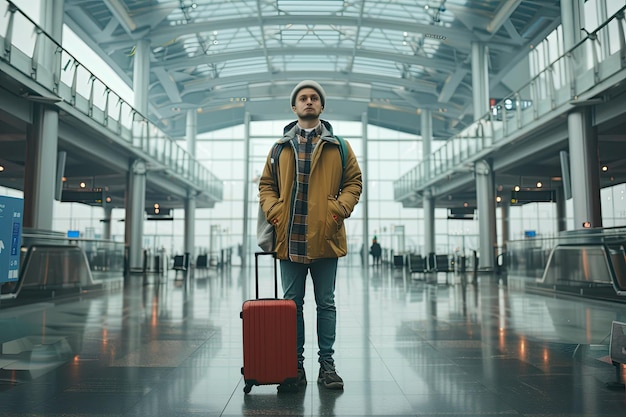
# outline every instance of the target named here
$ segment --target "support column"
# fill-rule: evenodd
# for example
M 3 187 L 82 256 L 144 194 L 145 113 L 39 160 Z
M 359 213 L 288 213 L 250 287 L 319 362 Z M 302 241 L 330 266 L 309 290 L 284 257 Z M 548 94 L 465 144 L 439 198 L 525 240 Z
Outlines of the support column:
M 41 103 L 32 103 L 33 123 L 27 130 L 25 163 L 24 194 L 24 208 L 23 227 L 33 229 L 52 230 L 53 218 L 53 201 L 57 193 L 57 158 L 49 156 L 58 154 L 58 112 L 53 108 Z M 43 28 L 57 42 L 62 43 L 63 11 L 63 0 L 40 1 L 41 17 L 40 21 Z M 51 72 L 54 60 L 55 49 L 44 36 L 43 45 L 39 50 L 38 64 Z
M 592 227 L 601 227 L 602 223 L 600 203 L 599 166 L 597 135 L 592 125 L 590 108 L 581 107 L 574 110 L 568 114 L 569 152 L 569 166 L 577 168 L 570 171 L 571 189 L 573 205 L 574 229 L 579 229 L 588 224 Z M 582 12 L 584 8 L 584 0 L 561 0 L 561 17 L 565 50 L 569 50 L 582 38 L 583 34 L 580 28 L 585 26 Z M 577 66 L 577 62 L 584 62 L 582 50 L 572 58 L 571 65 Z
M 129 173 L 126 200 L 125 235 L 125 245 L 127 249 L 128 259 L 128 268 L 129 272 L 142 272 L 143 262 L 143 240 L 146 180 L 146 165 L 144 161 L 136 160 L 131 163 Z
M 597 133 L 592 124 L 590 107 L 581 107 L 571 111 L 568 115 L 569 150 L 570 160 L 570 166 L 577 168 L 570 171 L 573 203 L 574 229 L 580 229 L 588 225 L 593 228 L 602 227 L 602 222 L 600 196 L 600 178 Z
M 424 230 L 424 243 L 425 257 L 435 253 L 435 233 L 434 229 L 435 217 L 435 201 L 429 189 L 424 190 L 423 199 L 423 208 Z
M 560 3 L 562 29 L 563 33 L 563 43 L 566 51 L 573 47 L 578 41 L 582 39 L 583 35 L 581 28 L 584 27 L 584 19 L 582 12 L 584 9 L 584 0 L 561 0 Z
M 184 252 L 189 254 L 189 262 L 192 263 L 195 258 L 195 220 L 196 202 L 195 191 L 188 191 L 188 194 L 185 200 L 184 211 Z
M 134 63 L 133 72 L 134 108 L 142 115 L 147 118 L 148 114 L 148 94 L 150 75 L 150 41 L 146 39 L 139 39 L 136 44 L 133 65 Z
M 57 43 L 62 44 L 63 23 L 64 11 L 64 0 L 40 0 L 40 25 Z M 46 37 L 42 36 L 42 46 L 39 50 L 38 61 L 38 65 L 45 67 L 51 74 L 55 60 L 54 54 L 56 50 L 56 45 Z
M 488 49 L 486 45 L 482 43 L 472 43 L 471 46 L 472 87 L 474 114 L 474 120 L 479 120 L 486 114 L 489 112 L 489 84 L 488 61 Z
M 557 232 L 567 231 L 566 203 L 565 192 L 563 187 L 555 187 L 556 195 L 556 206 L 557 228 Z
M 141 272 L 143 265 L 143 228 L 145 204 L 146 176 L 146 162 L 134 159 L 129 170 L 128 185 L 126 196 L 125 231 L 125 243 L 127 250 L 129 272 Z M 141 39 L 136 43 L 133 61 L 133 76 L 134 108 L 144 117 L 148 117 L 148 93 L 150 70 L 149 62 L 150 44 L 149 40 Z
M 430 189 L 426 189 L 423 195 L 423 210 L 424 232 L 424 243 L 425 257 L 435 253 L 435 232 L 434 228 L 435 218 L 435 202 Z M 432 112 L 428 109 L 421 109 L 421 127 L 422 145 L 423 175 L 428 178 L 430 174 L 430 162 L 432 143 Z
M 507 199 L 503 199 L 500 204 L 501 210 L 501 220 L 502 248 L 503 252 L 506 251 L 507 242 L 510 240 L 510 205 Z
M 249 214 L 250 189 L 251 185 L 250 178 L 250 124 L 251 120 L 250 113 L 246 112 L 244 116 L 244 182 L 243 186 L 244 190 L 243 219 L 243 236 L 240 256 L 242 267 L 245 267 L 247 263 L 247 258 L 249 243 L 249 220 L 250 212 Z M 258 189 L 256 189 L 256 190 L 258 194 Z
M 61 43 L 62 37 L 64 10 L 64 0 L 40 0 L 40 18 L 41 25 L 51 37 L 59 43 Z
M 362 264 L 364 268 L 368 268 L 369 264 L 369 244 L 370 240 L 369 229 L 369 209 L 368 176 L 368 122 L 367 113 L 363 112 L 361 117 L 361 121 L 363 150 L 363 155 L 361 167 L 362 175 L 362 195 L 359 203 L 363 211 L 363 243 Z
M 422 147 L 423 173 L 427 178 L 430 174 L 430 160 L 432 144 L 432 115 L 431 110 L 427 109 L 421 109 L 421 125 Z
M 104 213 L 103 226 L 103 230 L 102 234 L 103 240 L 111 240 L 111 233 L 112 227 L 111 223 L 112 219 L 112 208 L 113 207 L 108 204 L 103 208 Z
M 495 252 L 497 239 L 496 237 L 495 194 L 494 179 L 490 163 L 484 160 L 480 160 L 475 163 L 476 196 L 479 219 L 480 262 L 480 269 L 484 271 L 493 271 L 495 263 Z
M 479 219 L 480 265 L 482 270 L 490 271 L 494 270 L 495 262 L 495 251 L 497 243 L 495 220 L 495 189 L 493 175 L 490 163 L 483 160 L 475 162 L 476 197 Z M 471 47 L 472 59 L 472 76 L 474 119 L 479 120 L 489 112 L 489 85 L 488 62 L 488 47 L 482 43 L 472 43 Z
M 585 35 L 581 28 L 585 27 L 583 11 L 584 11 L 584 4 L 585 0 L 560 0 L 561 22 L 563 37 L 564 50 L 568 51 L 582 39 Z M 572 67 L 571 74 L 579 74 L 578 67 L 584 67 L 586 59 L 586 55 L 585 48 L 577 48 L 576 52 L 570 55 L 568 62 Z
M 52 230 L 53 216 L 53 201 L 55 197 L 57 186 L 57 159 L 58 135 L 58 114 L 55 109 L 44 104 L 33 103 L 33 125 L 29 127 L 27 133 L 24 187 L 24 211 L 23 226 L 32 229 Z
M 62 196 L 63 188 L 64 184 L 63 179 L 65 175 L 65 167 L 67 156 L 67 151 L 59 151 L 57 154 L 57 159 L 55 181 L 55 195 L 54 197 L 56 201 L 62 201 Z
M 184 206 L 184 253 L 189 254 L 189 263 L 192 264 L 195 258 L 195 225 L 196 203 L 196 192 L 188 188 Z M 187 151 L 191 156 L 195 157 L 196 153 L 197 121 L 197 113 L 196 109 L 189 109 L 186 115 L 186 139 Z
M 186 138 L 187 152 L 191 155 L 195 157 L 196 153 L 197 121 L 197 109 L 192 109 L 187 111 L 186 116 Z
M 609 37 L 609 30 L 601 30 L 599 33 L 600 38 L 599 40 L 600 48 L 602 49 L 602 53 L 599 60 L 605 60 L 610 54 L 610 47 L 611 41 Z M 598 22 L 605 22 L 609 19 L 606 1 L 596 1 L 596 10 L 598 18 Z

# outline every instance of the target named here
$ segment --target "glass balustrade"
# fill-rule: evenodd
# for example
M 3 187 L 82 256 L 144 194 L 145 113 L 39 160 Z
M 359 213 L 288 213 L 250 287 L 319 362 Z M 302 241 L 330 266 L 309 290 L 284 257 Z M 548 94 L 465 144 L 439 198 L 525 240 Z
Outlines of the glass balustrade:
M 51 99 L 56 99 L 55 93 L 60 100 L 109 130 L 120 144 L 128 146 L 149 162 L 156 162 L 190 183 L 204 190 L 214 200 L 218 201 L 222 199 L 223 191 L 223 182 L 168 136 L 135 109 L 40 28 L 13 4 L 5 0 L 0 0 L 0 58 L 51 92 Z M 50 50 L 55 51 L 51 56 Z
M 401 200 L 412 197 L 429 183 L 463 169 L 463 164 L 472 163 L 484 157 L 491 151 L 519 135 L 523 128 L 534 123 L 542 123 L 554 117 L 556 109 L 565 109 L 567 105 L 578 100 L 626 66 L 625 6 L 594 31 L 590 33 L 567 52 L 551 63 L 518 90 L 493 105 L 491 110 L 455 136 L 448 139 L 446 143 L 397 180 L 394 184 L 394 200 Z M 608 46 L 601 44 L 600 39 L 612 39 Z

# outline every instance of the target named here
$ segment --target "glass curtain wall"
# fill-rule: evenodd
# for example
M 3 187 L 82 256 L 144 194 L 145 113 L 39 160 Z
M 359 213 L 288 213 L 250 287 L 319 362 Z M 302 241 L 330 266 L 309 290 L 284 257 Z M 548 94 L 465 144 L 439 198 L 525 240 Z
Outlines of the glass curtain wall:
M 196 209 L 196 253 L 215 253 L 224 248 L 235 247 L 243 241 L 243 205 L 244 187 L 249 191 L 249 252 L 257 250 L 255 233 L 258 198 L 257 184 L 269 147 L 277 138 L 269 132 L 282 130 L 283 122 L 258 122 L 251 125 L 250 156 L 250 178 L 244 181 L 243 140 L 243 126 L 219 131 L 204 135 L 198 141 L 198 158 L 224 180 L 224 199 L 212 209 Z M 393 200 L 393 181 L 413 166 L 417 158 L 421 158 L 421 142 L 419 137 L 370 126 L 368 136 L 370 159 L 365 177 L 368 181 L 369 201 L 369 244 L 373 236 L 377 236 L 383 247 L 397 251 L 402 248 L 407 252 L 423 253 L 424 231 L 422 209 L 406 208 Z M 472 250 L 478 249 L 478 220 L 448 220 L 446 209 L 437 209 L 435 213 L 436 252 L 442 254 L 465 253 L 469 256 Z M 76 229 L 83 238 L 102 238 L 104 212 L 102 208 L 73 203 L 62 203 L 54 201 L 53 229 L 64 233 Z M 557 235 L 556 206 L 552 203 L 532 203 L 521 206 L 510 207 L 510 237 L 514 240 L 523 239 L 526 231 L 535 231 L 537 236 L 548 237 Z M 184 209 L 173 209 L 174 221 L 146 221 L 144 227 L 144 248 L 154 253 L 163 249 L 170 255 L 182 254 L 184 246 Z M 601 202 L 604 227 L 626 226 L 626 183 L 601 189 Z M 352 217 L 347 223 L 350 248 L 349 262 L 358 262 L 358 251 L 363 243 L 362 228 L 362 210 L 358 205 Z M 362 154 L 362 142 L 359 123 L 334 123 L 336 130 L 344 135 L 354 148 L 358 159 Z M 124 210 L 114 208 L 111 222 L 112 240 L 124 242 Z M 23 192 L 0 186 L 0 194 L 22 198 Z M 499 208 L 497 212 L 498 237 L 501 243 L 501 216 Z M 571 199 L 566 204 L 566 213 L 572 213 Z M 568 229 L 573 229 L 573 218 L 568 216 Z M 233 263 L 240 262 L 234 251 Z

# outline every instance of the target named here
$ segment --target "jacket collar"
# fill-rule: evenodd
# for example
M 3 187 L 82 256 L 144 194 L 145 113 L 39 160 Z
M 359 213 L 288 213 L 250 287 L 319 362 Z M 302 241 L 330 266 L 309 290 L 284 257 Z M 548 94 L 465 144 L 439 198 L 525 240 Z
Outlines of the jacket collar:
M 319 139 L 334 143 L 339 145 L 339 142 L 334 136 L 332 127 L 330 123 L 324 120 L 320 120 L 322 131 Z M 284 134 L 282 138 L 277 143 L 285 143 L 293 139 L 296 135 L 297 121 L 295 121 L 290 123 L 284 127 Z

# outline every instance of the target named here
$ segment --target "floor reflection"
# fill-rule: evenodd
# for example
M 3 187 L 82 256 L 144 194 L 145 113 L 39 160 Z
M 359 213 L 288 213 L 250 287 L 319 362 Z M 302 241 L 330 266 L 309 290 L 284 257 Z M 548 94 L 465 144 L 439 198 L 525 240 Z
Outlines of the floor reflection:
M 190 273 L 186 276 L 130 276 L 122 287 L 60 300 L 47 299 L 33 304 L 0 309 L 0 414 L 4 416 L 31 415 L 46 416 L 69 415 L 177 416 L 248 416 L 255 415 L 324 416 L 415 416 L 438 415 L 454 416 L 505 415 L 586 415 L 621 416 L 626 411 L 624 391 L 609 390 L 604 383 L 616 380 L 616 374 L 625 370 L 613 367 L 607 355 L 611 321 L 626 321 L 626 303 L 543 295 L 508 286 L 499 277 L 446 274 L 414 274 L 388 267 L 362 269 L 359 265 L 340 264 L 337 280 L 338 331 L 335 356 L 338 372 L 345 381 L 345 391 L 328 391 L 316 383 L 318 368 L 316 361 L 315 304 L 309 279 L 304 314 L 308 324 L 305 350 L 308 386 L 296 394 L 277 394 L 276 386 L 255 386 L 249 395 L 243 394 L 240 309 L 244 300 L 254 297 L 253 270 L 237 268 Z M 260 287 L 264 297 L 274 292 L 270 279 Z M 271 276 L 270 265 L 261 267 L 262 276 Z

